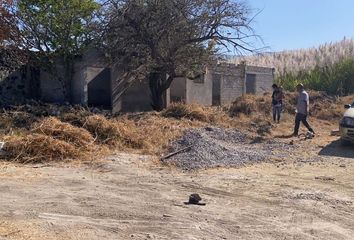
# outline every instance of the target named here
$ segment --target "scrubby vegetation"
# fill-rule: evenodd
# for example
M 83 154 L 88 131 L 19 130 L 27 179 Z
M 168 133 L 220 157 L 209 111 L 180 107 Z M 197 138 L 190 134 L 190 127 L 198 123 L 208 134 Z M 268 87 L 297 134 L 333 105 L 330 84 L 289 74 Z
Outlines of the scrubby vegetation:
M 188 105 L 180 103 L 174 103 L 162 112 L 162 116 L 166 117 L 170 117 L 178 119 L 186 118 L 187 119 L 194 120 L 198 120 L 203 122 L 207 122 L 209 119 L 205 111 L 199 106 L 194 104 L 190 105 Z
M 238 63 L 245 60 L 247 64 L 261 66 L 274 67 L 277 76 L 283 76 L 286 74 L 295 74 L 301 72 L 305 72 L 313 70 L 317 67 L 330 67 L 345 59 L 354 59 L 354 39 L 343 39 L 342 41 L 334 43 L 330 43 L 322 45 L 316 48 L 293 50 L 272 53 L 268 53 L 240 58 L 231 59 L 231 62 Z
M 342 115 L 343 110 L 343 106 L 346 102 L 339 98 L 333 97 L 323 92 L 310 91 L 310 102 L 311 106 L 310 115 L 316 118 L 329 121 L 338 120 Z M 270 94 L 266 94 L 268 95 L 260 96 L 248 95 L 237 98 L 231 106 L 230 105 L 229 112 L 230 116 L 235 117 L 242 115 L 252 115 L 260 113 L 267 114 L 271 114 L 271 98 Z M 294 114 L 295 112 L 296 98 L 297 94 L 293 92 L 285 92 L 285 98 L 283 102 L 283 110 L 285 113 Z
M 271 110 L 271 103 L 270 99 L 266 99 L 270 97 L 268 96 L 259 97 L 257 96 L 252 95 L 248 95 L 237 98 L 231 106 L 229 110 L 230 115 L 231 117 L 235 117 L 240 116 L 240 114 L 250 115 L 259 112 L 270 112 Z
M 32 130 L 31 128 L 31 133 L 41 134 L 53 137 L 55 139 L 68 142 L 72 144 L 77 147 L 85 147 L 94 142 L 94 139 L 90 133 L 86 129 L 80 128 L 74 126 L 69 123 L 62 122 L 58 119 L 54 117 L 49 117 L 43 119 L 43 120 L 34 124 Z
M 308 88 L 319 91 L 325 91 L 330 94 L 335 95 L 347 95 L 354 92 L 354 59 L 347 59 L 339 62 L 331 66 L 320 67 L 316 67 L 312 70 L 306 71 L 301 71 L 297 73 L 288 73 L 283 76 L 278 76 L 276 80 L 281 85 L 286 89 L 295 89 L 295 87 L 300 81 Z
M 304 84 L 308 88 L 318 91 L 325 91 L 330 94 L 337 95 L 346 95 L 354 92 L 354 39 L 345 39 L 340 42 L 336 43 L 325 44 L 317 48 L 305 49 L 260 55 L 234 59 L 231 62 L 238 63 L 245 60 L 247 64 L 261 66 L 274 67 L 276 71 L 276 82 L 283 86 L 287 90 L 294 90 L 296 85 L 300 82 Z
M 11 136 L 7 141 L 4 147 L 4 150 L 6 154 L 6 158 L 13 161 L 24 163 L 37 163 L 42 162 L 61 161 L 69 159 L 73 159 L 85 157 L 86 152 L 82 151 L 82 149 L 76 147 L 68 142 L 61 140 L 56 139 L 53 137 L 41 134 L 30 134 L 26 136 Z
M 185 129 L 204 125 L 198 120 L 193 121 L 188 119 L 175 119 L 166 117 L 162 117 L 160 113 L 155 113 L 131 114 L 116 117 L 93 113 L 86 109 L 79 109 L 62 106 L 51 106 L 47 105 L 43 106 L 35 105 L 37 106 L 18 107 L 14 109 L 6 110 L 2 113 L 0 120 L 0 125 L 4 126 L 3 130 L 0 134 L 0 138 L 5 142 L 2 158 L 9 161 L 14 161 L 24 163 L 35 163 L 44 162 L 77 160 L 86 161 L 98 159 L 105 155 L 117 150 L 132 151 L 136 151 L 149 154 L 159 154 L 169 145 L 170 141 L 180 136 Z M 51 111 L 55 116 L 46 116 L 42 111 L 45 109 L 56 109 L 56 111 Z M 40 112 L 41 116 L 37 115 Z
M 272 136 L 273 125 L 270 114 L 271 110 L 271 98 L 270 93 L 262 96 L 249 95 L 238 98 L 231 106 L 219 107 L 203 107 L 195 105 L 173 104 L 161 113 L 155 112 L 127 114 L 119 116 L 115 116 L 93 113 L 88 109 L 65 106 L 45 105 L 36 105 L 16 108 L 2 111 L 0 119 L 0 125 L 5 127 L 0 133 L 0 137 L 5 143 L 2 156 L 4 160 L 26 163 L 33 163 L 53 161 L 86 160 L 92 161 L 117 150 L 138 152 L 147 154 L 160 155 L 167 149 L 171 142 L 181 136 L 185 130 L 196 127 L 211 126 L 241 129 L 251 135 L 265 137 Z M 311 110 L 312 117 L 332 123 L 337 123 L 343 113 L 343 104 L 351 101 L 350 97 L 342 98 L 332 97 L 322 92 L 310 92 Z M 285 92 L 284 111 L 289 116 L 284 119 L 291 126 L 293 120 L 291 116 L 294 112 L 296 94 L 291 92 Z

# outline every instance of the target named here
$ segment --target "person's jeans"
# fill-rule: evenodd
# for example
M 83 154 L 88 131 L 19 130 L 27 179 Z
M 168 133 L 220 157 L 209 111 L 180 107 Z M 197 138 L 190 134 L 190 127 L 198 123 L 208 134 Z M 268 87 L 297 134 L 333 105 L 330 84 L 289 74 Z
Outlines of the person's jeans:
M 273 118 L 274 122 L 277 121 L 279 122 L 280 120 L 282 109 L 282 105 L 278 104 L 280 105 L 273 105 L 272 109 L 273 113 Z
M 304 125 L 310 132 L 314 133 L 313 129 L 311 127 L 307 121 L 307 115 L 299 113 L 297 113 L 295 119 L 294 135 L 298 135 L 300 125 L 301 121 Z

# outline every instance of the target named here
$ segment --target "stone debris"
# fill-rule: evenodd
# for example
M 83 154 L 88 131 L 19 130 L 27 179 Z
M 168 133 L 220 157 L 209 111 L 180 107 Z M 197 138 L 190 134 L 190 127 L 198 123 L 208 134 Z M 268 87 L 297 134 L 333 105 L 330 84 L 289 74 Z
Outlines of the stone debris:
M 173 164 L 184 170 L 190 170 L 203 169 L 217 167 L 234 167 L 243 166 L 247 164 L 264 161 L 272 155 L 276 155 L 273 150 L 280 150 L 284 151 L 293 149 L 294 147 L 287 144 L 274 141 L 258 142 L 259 141 L 253 142 L 250 137 L 238 130 L 228 129 L 224 129 L 216 127 L 206 127 L 208 128 L 191 129 L 187 130 L 183 136 L 178 140 L 172 143 L 170 150 L 170 152 L 174 152 L 192 145 L 192 147 L 187 151 L 181 152 L 165 160 L 164 162 Z M 285 158 L 287 154 L 283 154 Z

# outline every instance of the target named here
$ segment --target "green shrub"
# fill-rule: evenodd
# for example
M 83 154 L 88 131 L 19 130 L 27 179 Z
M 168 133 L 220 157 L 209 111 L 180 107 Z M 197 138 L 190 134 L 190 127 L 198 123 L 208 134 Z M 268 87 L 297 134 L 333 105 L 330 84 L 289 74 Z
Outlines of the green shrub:
M 277 77 L 276 82 L 281 85 L 287 90 L 293 91 L 298 83 L 303 83 L 306 88 L 318 91 L 324 91 L 330 94 L 341 95 L 346 95 L 354 93 L 354 59 L 347 59 L 337 63 L 332 67 L 324 66 L 326 67 L 317 67 L 313 70 L 306 72 L 301 72 L 294 74 L 289 73 L 282 76 Z

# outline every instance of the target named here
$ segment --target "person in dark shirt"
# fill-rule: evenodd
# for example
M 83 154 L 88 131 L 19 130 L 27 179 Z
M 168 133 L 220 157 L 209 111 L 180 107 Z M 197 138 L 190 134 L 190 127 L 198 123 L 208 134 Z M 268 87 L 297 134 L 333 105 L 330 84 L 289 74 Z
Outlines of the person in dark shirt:
M 283 95 L 282 91 L 280 91 L 279 87 L 275 84 L 272 85 L 273 90 L 272 99 L 272 108 L 273 118 L 274 122 L 275 122 L 279 123 L 280 121 L 281 116 L 283 99 Z

